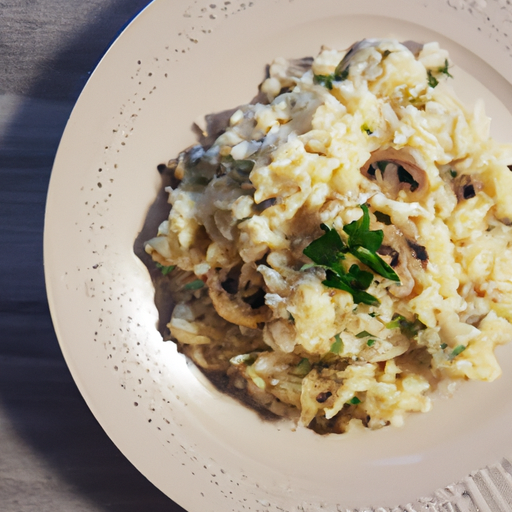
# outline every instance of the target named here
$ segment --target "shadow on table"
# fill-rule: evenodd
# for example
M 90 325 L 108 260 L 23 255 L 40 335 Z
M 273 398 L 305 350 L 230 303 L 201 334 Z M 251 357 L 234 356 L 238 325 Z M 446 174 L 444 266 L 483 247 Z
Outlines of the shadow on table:
M 109 0 L 106 9 L 104 2 L 97 2 L 101 12 L 84 30 L 69 37 L 63 49 L 49 61 L 41 62 L 38 77 L 30 87 L 29 100 L 21 102 L 9 124 L 1 135 L 3 143 L 0 149 L 0 216 L 4 218 L 0 228 L 4 250 L 0 252 L 0 397 L 1 409 L 22 440 L 52 472 L 56 471 L 84 502 L 90 502 L 95 512 L 167 512 L 184 510 L 166 497 L 141 475 L 114 446 L 94 418 L 79 393 L 62 358 L 51 323 L 46 298 L 42 268 L 42 236 L 45 199 L 53 158 L 72 107 L 91 70 L 124 24 L 147 4 L 148 0 Z M 73 1 L 59 15 L 65 16 L 69 26 L 73 26 Z

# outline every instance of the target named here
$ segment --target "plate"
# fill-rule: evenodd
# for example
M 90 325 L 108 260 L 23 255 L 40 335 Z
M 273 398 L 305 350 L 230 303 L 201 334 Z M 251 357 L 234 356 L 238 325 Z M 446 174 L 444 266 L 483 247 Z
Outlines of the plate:
M 368 507 L 390 507 L 415 501 L 512 453 L 512 440 L 508 427 L 512 422 L 512 345 L 498 350 L 504 376 L 493 384 L 465 383 L 452 400 L 437 400 L 431 414 L 411 415 L 404 427 L 323 437 L 283 421 L 270 423 L 218 391 L 169 343 L 164 343 L 158 331 L 153 287 L 146 268 L 134 254 L 133 246 L 161 184 L 155 168 L 195 141 L 191 125 L 203 116 L 250 101 L 263 77 L 265 65 L 277 56 L 298 57 L 315 54 L 322 44 L 342 49 L 365 37 L 392 37 L 425 41 L 435 40 L 448 49 L 457 66 L 452 71 L 462 98 L 484 97 L 497 139 L 512 134 L 512 116 L 505 105 L 512 105 L 512 39 L 506 34 L 512 20 L 512 8 L 501 1 L 336 0 L 231 0 L 214 4 L 195 0 L 155 0 L 128 26 L 98 65 L 73 110 L 59 148 L 51 178 L 45 222 L 45 269 L 50 307 L 61 348 L 78 387 L 101 425 L 129 460 L 162 491 L 190 512 L 238 510 L 336 511 Z

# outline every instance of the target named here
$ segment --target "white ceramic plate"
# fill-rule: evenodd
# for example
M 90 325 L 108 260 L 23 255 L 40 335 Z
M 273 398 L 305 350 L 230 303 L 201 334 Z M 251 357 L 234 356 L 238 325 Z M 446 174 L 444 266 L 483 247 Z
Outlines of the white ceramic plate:
M 57 155 L 48 198 L 45 232 L 45 261 L 49 300 L 56 329 L 67 363 L 87 403 L 110 437 L 141 472 L 179 504 L 191 511 L 263 510 L 274 511 L 338 510 L 406 504 L 464 477 L 471 471 L 496 462 L 512 452 L 509 427 L 512 423 L 512 345 L 498 351 L 505 375 L 494 384 L 466 383 L 453 399 L 437 401 L 432 413 L 410 416 L 405 427 L 339 436 L 320 436 L 284 422 L 263 422 L 256 414 L 215 390 L 177 351 L 173 343 L 163 343 L 156 327 L 157 316 L 148 272 L 131 250 L 160 183 L 156 165 L 169 159 L 195 140 L 190 125 L 204 115 L 250 101 L 263 77 L 265 64 L 277 56 L 298 57 L 315 54 L 322 44 L 342 48 L 365 37 L 393 37 L 423 41 L 437 40 L 448 49 L 458 66 L 452 70 L 463 98 L 483 96 L 493 120 L 493 133 L 500 139 L 512 138 L 512 119 L 505 105 L 512 105 L 512 39 L 507 35 L 512 19 L 512 10 L 506 1 L 326 0 L 233 0 L 213 4 L 197 0 L 157 0 L 136 18 L 106 54 L 86 86 L 70 118 Z

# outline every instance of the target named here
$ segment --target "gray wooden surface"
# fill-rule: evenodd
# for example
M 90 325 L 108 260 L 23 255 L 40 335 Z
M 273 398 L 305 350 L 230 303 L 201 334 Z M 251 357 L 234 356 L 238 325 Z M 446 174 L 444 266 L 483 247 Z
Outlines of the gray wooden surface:
M 0 0 L 0 358 L 0 512 L 157 512 L 182 510 L 147 481 L 119 452 L 94 419 L 73 383 L 59 349 L 49 314 L 44 284 L 42 250 L 45 199 L 54 156 L 68 116 L 91 71 L 111 42 L 130 19 L 147 4 L 149 0 Z

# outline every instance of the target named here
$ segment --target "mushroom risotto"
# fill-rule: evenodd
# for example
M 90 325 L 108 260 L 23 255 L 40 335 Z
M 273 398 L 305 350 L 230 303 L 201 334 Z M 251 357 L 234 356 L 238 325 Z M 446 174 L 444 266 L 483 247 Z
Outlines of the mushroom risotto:
M 227 375 L 231 388 L 245 395 L 254 404 L 279 416 L 300 417 L 300 423 L 322 433 L 339 433 L 361 424 L 371 429 L 402 424 L 407 412 L 429 412 L 434 390 L 450 395 L 458 382 L 468 379 L 493 381 L 501 372 L 494 354 L 495 347 L 512 339 L 512 176 L 512 147 L 490 139 L 489 122 L 479 101 L 471 112 L 460 103 L 450 84 L 452 70 L 449 55 L 434 42 L 426 44 L 388 40 L 363 40 L 344 51 L 323 48 L 315 59 L 274 60 L 254 102 L 218 116 L 211 116 L 201 143 L 186 150 L 167 166 L 174 174 L 175 186 L 166 188 L 172 209 L 155 237 L 146 243 L 146 250 L 172 282 L 175 305 L 168 327 L 179 348 L 205 371 Z

